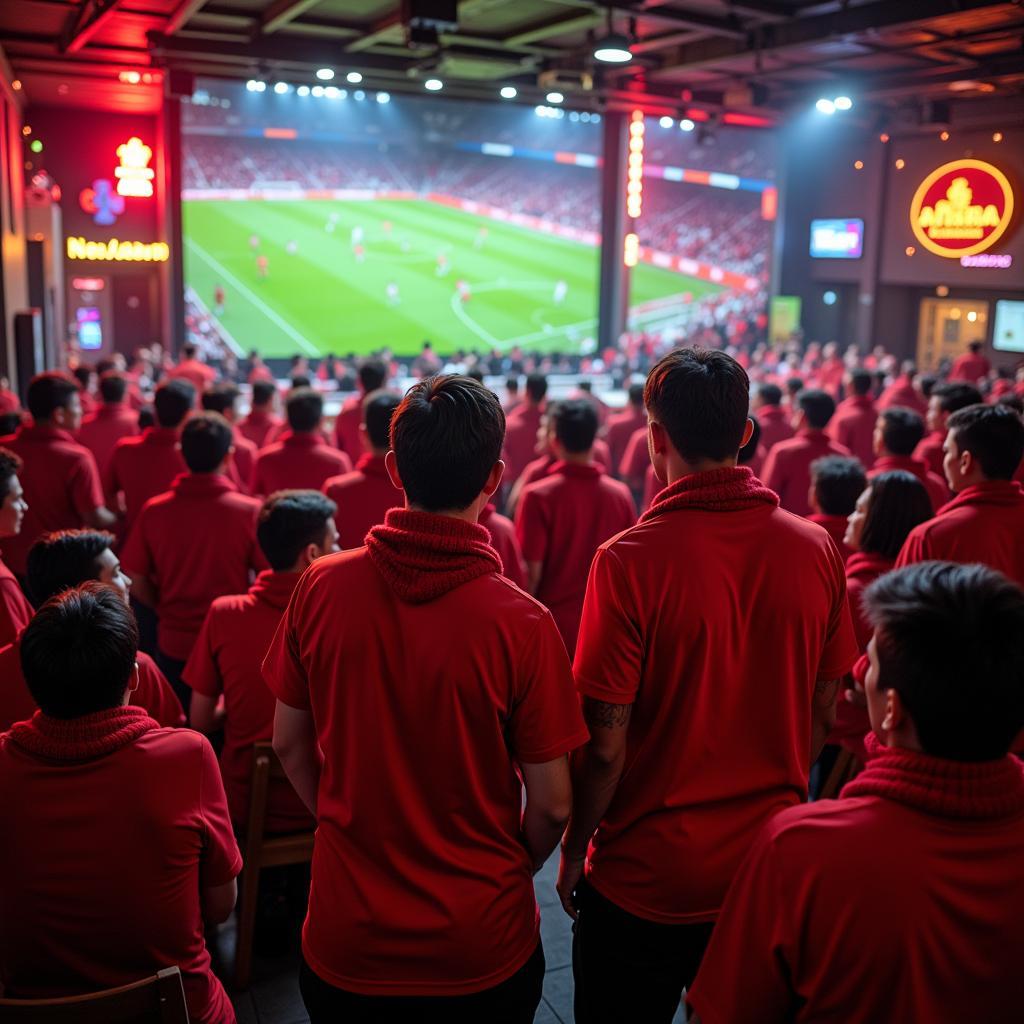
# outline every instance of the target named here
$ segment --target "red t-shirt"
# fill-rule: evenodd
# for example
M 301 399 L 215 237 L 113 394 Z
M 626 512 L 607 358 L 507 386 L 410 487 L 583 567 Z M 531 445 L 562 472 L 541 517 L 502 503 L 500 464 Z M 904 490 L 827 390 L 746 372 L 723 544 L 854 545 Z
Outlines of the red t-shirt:
M 846 448 L 860 460 L 865 469 L 870 469 L 875 459 L 873 444 L 874 432 L 878 416 L 873 399 L 869 396 L 850 396 L 840 403 L 826 430 L 827 434 L 835 441 Z
M 590 844 L 587 877 L 605 897 L 632 914 L 666 925 L 714 920 L 735 870 L 761 825 L 779 810 L 806 800 L 810 753 L 811 701 L 816 680 L 840 678 L 857 660 L 842 561 L 826 532 L 765 502 L 725 513 L 695 508 L 664 512 L 600 546 L 591 569 L 574 666 L 578 692 L 599 701 L 633 705 L 624 770 L 610 806 Z
M 268 654 L 263 673 L 280 702 L 311 710 L 324 759 L 318 794 L 318 822 L 308 914 L 303 931 L 303 954 L 317 975 L 332 985 L 367 995 L 464 995 L 497 985 L 521 968 L 536 947 L 539 922 L 528 855 L 520 835 L 522 796 L 516 762 L 545 764 L 587 740 L 562 641 L 546 608 L 493 571 L 423 603 L 405 603 L 381 576 L 364 547 L 318 559 L 302 577 Z
M 237 488 L 244 494 L 249 494 L 258 450 L 254 444 L 242 435 L 237 426 L 233 426 L 233 450 L 228 465 L 228 475 Z
M 123 494 L 126 528 L 130 528 L 147 501 L 170 488 L 175 478 L 188 470 L 179 449 L 179 432 L 177 428 L 151 427 L 140 436 L 124 439 L 115 446 L 104 481 L 104 489 L 112 500 L 118 493 Z
M 494 504 L 488 504 L 481 512 L 478 523 L 490 532 L 492 546 L 498 553 L 502 561 L 505 576 L 519 587 L 525 589 L 527 583 L 523 558 L 513 522 L 507 517 L 497 512 Z
M 177 378 L 184 379 L 193 385 L 197 393 L 197 399 L 216 379 L 217 375 L 214 369 L 201 361 L 194 359 L 186 359 L 168 371 L 167 377 L 172 379 Z
M 983 356 L 968 352 L 957 357 L 950 370 L 948 378 L 949 382 L 962 381 L 975 385 L 983 378 L 987 377 L 991 370 L 991 365 L 988 359 Z
M 647 418 L 645 408 L 630 406 L 629 408 L 612 416 L 609 420 L 605 438 L 608 443 L 611 471 L 618 473 L 627 447 L 634 434 L 645 427 Z
M 548 475 L 523 488 L 516 511 L 516 533 L 526 563 L 541 563 L 543 567 L 536 596 L 552 613 L 570 655 L 574 654 L 590 566 L 597 548 L 609 538 L 633 525 L 636 520 L 636 510 L 629 488 L 623 483 L 607 476 L 598 466 L 561 462 L 554 465 Z
M 947 434 L 947 431 L 932 431 L 917 446 L 913 453 L 913 457 L 927 465 L 928 469 L 940 477 L 944 479 L 944 470 L 943 466 L 944 454 L 943 449 Z
M 643 425 L 632 434 L 627 444 L 623 455 L 618 465 L 619 476 L 632 487 L 636 487 L 643 478 L 651 464 L 647 438 L 647 426 Z
M 183 681 L 196 692 L 211 698 L 225 697 L 224 744 L 219 758 L 232 820 L 243 829 L 248 820 L 254 743 L 272 740 L 275 699 L 262 677 L 261 666 L 270 639 L 275 632 L 300 575 L 294 573 L 262 571 L 246 594 L 219 597 L 212 603 L 183 674 Z M 312 829 L 314 820 L 286 780 L 272 780 L 268 798 L 267 829 L 276 833 Z
M 791 424 L 791 416 L 787 409 L 777 405 L 765 405 L 756 410 L 754 414 L 757 418 L 761 429 L 761 435 L 760 442 L 769 453 L 777 443 L 793 438 L 795 432 Z
M 129 704 L 142 708 L 162 726 L 176 728 L 184 726 L 186 719 L 180 702 L 167 679 L 149 655 L 139 650 L 136 658 L 139 669 L 139 685 L 129 696 Z M 11 643 L 0 649 L 0 732 L 7 730 L 13 723 L 31 718 L 38 708 L 29 691 L 21 668 L 19 639 L 15 638 Z
M 346 399 L 336 417 L 333 436 L 335 445 L 339 450 L 345 453 L 355 462 L 365 451 L 361 438 L 360 427 L 363 422 L 363 411 L 362 406 L 364 395 L 354 395 Z
M 337 504 L 335 519 L 339 535 L 339 545 L 343 550 L 361 546 L 370 527 L 383 523 L 386 512 L 391 508 L 404 506 L 404 492 L 395 488 L 386 471 L 384 457 L 364 453 L 353 471 L 329 478 L 323 486 L 324 494 Z
M 513 410 L 507 418 L 503 457 L 506 464 L 505 479 L 510 483 L 517 480 L 525 467 L 535 455 L 537 446 L 537 438 L 542 412 L 541 407 L 529 402 L 524 402 Z
M 248 590 L 250 569 L 265 569 L 265 561 L 256 543 L 255 528 L 261 502 L 239 493 L 227 478 L 218 474 L 184 474 L 175 479 L 171 490 L 150 500 L 142 510 L 124 546 L 121 559 L 129 576 L 138 574 L 152 580 L 157 587 L 158 645 L 165 655 L 182 661 L 188 658 L 209 607 L 215 598 Z
M 254 409 L 237 424 L 238 431 L 259 449 L 265 446 L 270 433 L 281 429 L 284 420 L 261 409 Z
M 2 560 L 0 560 L 0 647 L 11 643 L 32 618 L 34 611 L 14 575 Z
M 883 392 L 877 401 L 876 408 L 880 411 L 892 407 L 899 407 L 908 408 L 925 417 L 927 410 L 927 403 L 923 396 L 905 376 L 899 376 Z
M 109 462 L 116 444 L 121 438 L 139 435 L 138 414 L 124 404 L 103 404 L 82 423 L 77 436 L 78 442 L 91 451 L 102 477 L 107 473 Z
M 252 490 L 254 494 L 267 496 L 281 489 L 307 489 L 320 490 L 331 477 L 352 471 L 352 463 L 347 455 L 327 445 L 319 434 L 303 434 L 287 433 L 283 439 L 261 450 L 257 456 L 253 476 Z
M 1020 484 L 1012 481 L 992 480 L 964 489 L 932 519 L 915 527 L 909 535 L 897 559 L 897 567 L 928 560 L 937 560 L 961 563 L 982 563 L 1005 574 L 1020 585 L 1024 587 L 1024 493 Z
M 96 509 L 105 504 L 95 460 L 89 450 L 76 442 L 70 433 L 51 426 L 23 426 L 16 434 L 0 440 L 0 445 L 12 451 L 22 459 L 23 466 L 18 475 L 28 507 L 23 519 L 20 534 L 4 539 L 5 559 L 14 572 L 24 575 L 28 551 L 44 532 L 84 527 Z
M 847 516 L 824 514 L 826 513 L 811 513 L 806 518 L 811 522 L 823 527 L 832 539 L 844 562 L 848 559 L 852 552 L 845 544 L 844 539 L 845 533 L 848 526 Z
M 0 415 L 4 415 L 15 412 L 18 412 L 21 408 L 20 400 L 17 394 L 6 388 L 0 388 Z
M 200 888 L 222 886 L 237 876 L 243 864 L 233 833 L 215 755 L 206 738 L 190 730 L 155 729 L 105 755 L 67 762 L 32 753 L 16 743 L 11 733 L 0 734 L 0 818 L 4 823 L 4 840 L 0 845 L 0 974 L 9 998 L 63 997 L 128 984 L 171 965 L 180 967 L 191 1020 L 197 1024 L 233 1024 L 236 1017 L 223 987 L 211 971 L 200 908 Z
M 1003 813 L 956 816 L 903 802 L 900 794 L 851 796 L 791 808 L 776 816 L 763 830 L 737 875 L 688 1000 L 704 1024 L 848 1024 L 852 1022 L 968 1022 L 1010 1024 L 1020 1020 L 1024 988 L 1019 967 L 1024 958 L 1024 875 L 1024 823 L 1018 785 L 1015 795 L 988 790 L 992 805 L 1008 808 Z M 935 776 L 917 780 L 923 793 L 941 795 L 943 782 L 957 777 L 957 764 L 921 757 L 935 765 Z M 1009 778 L 1020 771 L 1019 762 L 1011 758 L 970 769 Z M 856 782 L 862 784 L 873 774 L 873 760 Z M 973 791 L 966 783 L 957 795 Z
M 884 472 L 902 470 L 916 477 L 925 487 L 932 505 L 933 512 L 937 512 L 951 497 L 948 486 L 944 478 L 930 471 L 925 463 L 911 456 L 886 455 L 878 457 L 868 475 L 869 481 Z
M 849 457 L 851 453 L 847 448 L 831 440 L 822 430 L 803 430 L 790 440 L 778 442 L 771 448 L 764 465 L 762 478 L 765 485 L 779 495 L 782 508 L 804 517 L 810 514 L 809 493 L 811 476 L 810 467 L 812 462 L 821 457 L 833 455 Z

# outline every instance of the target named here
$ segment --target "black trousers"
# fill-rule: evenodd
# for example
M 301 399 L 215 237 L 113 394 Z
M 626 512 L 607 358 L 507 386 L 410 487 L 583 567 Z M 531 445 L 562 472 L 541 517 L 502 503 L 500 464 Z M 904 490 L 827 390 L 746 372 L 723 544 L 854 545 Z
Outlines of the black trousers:
M 538 941 L 535 951 L 521 969 L 499 985 L 471 995 L 446 997 L 423 997 L 368 996 L 349 992 L 332 986 L 319 977 L 302 959 L 299 978 L 301 994 L 312 1024 L 455 1024 L 532 1024 L 541 997 L 545 968 L 545 961 L 542 944 Z
M 683 989 L 692 985 L 713 929 L 713 923 L 670 925 L 653 922 L 628 913 L 602 896 L 584 880 L 575 891 L 578 917 L 573 929 L 573 970 L 575 985 L 574 1014 L 576 1024 L 624 1024 L 635 1021 L 645 1024 L 670 1024 L 679 1005 Z

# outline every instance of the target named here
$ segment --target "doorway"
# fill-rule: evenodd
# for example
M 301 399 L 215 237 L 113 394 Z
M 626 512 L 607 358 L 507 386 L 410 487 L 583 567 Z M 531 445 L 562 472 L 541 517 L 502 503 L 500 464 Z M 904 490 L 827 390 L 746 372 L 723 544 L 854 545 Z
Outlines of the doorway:
M 951 361 L 967 350 L 969 343 L 975 341 L 985 341 L 988 332 L 989 314 L 989 302 L 983 300 L 956 298 L 929 298 L 921 299 L 919 312 L 917 350 L 917 362 L 919 369 L 926 372 L 935 371 L 944 360 Z

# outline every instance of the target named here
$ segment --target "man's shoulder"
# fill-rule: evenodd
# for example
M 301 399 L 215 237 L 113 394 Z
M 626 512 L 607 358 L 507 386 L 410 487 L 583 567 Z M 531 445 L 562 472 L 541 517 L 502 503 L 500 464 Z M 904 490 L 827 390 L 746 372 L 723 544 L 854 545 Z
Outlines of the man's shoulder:
M 211 621 L 225 621 L 243 616 L 253 608 L 256 603 L 252 595 L 248 593 L 223 595 L 214 599 L 209 608 L 208 617 Z
M 598 486 L 600 490 L 608 495 L 617 499 L 624 499 L 632 501 L 632 494 L 627 484 L 605 473 L 598 478 Z

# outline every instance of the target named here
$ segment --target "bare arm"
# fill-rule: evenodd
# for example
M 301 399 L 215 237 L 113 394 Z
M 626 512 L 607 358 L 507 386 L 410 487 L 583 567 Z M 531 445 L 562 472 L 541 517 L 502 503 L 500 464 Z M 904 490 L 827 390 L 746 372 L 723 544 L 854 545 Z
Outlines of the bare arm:
M 202 915 L 205 922 L 212 925 L 219 924 L 227 920 L 235 906 L 237 895 L 237 881 L 234 879 L 223 885 L 201 889 L 201 903 Z
M 526 562 L 527 588 L 528 593 L 535 597 L 538 592 L 543 572 L 543 563 L 539 562 Z
M 189 724 L 191 728 L 199 732 L 209 735 L 219 730 L 223 725 L 225 715 L 223 706 L 218 707 L 218 698 L 199 693 L 193 692 L 190 704 L 189 715 Z
M 810 764 L 813 765 L 817 760 L 834 725 L 836 717 L 836 704 L 841 682 L 840 678 L 828 680 L 818 680 L 815 684 L 812 700 L 811 739 L 811 751 Z
M 526 791 L 526 805 L 523 812 L 521 824 L 524 842 L 531 856 L 534 874 L 539 871 L 561 838 L 570 814 L 572 794 L 568 758 L 564 756 L 552 761 L 538 764 L 519 764 Z
M 311 712 L 294 708 L 277 700 L 274 723 L 273 747 L 295 791 L 314 816 L 317 812 L 317 795 L 322 761 Z

